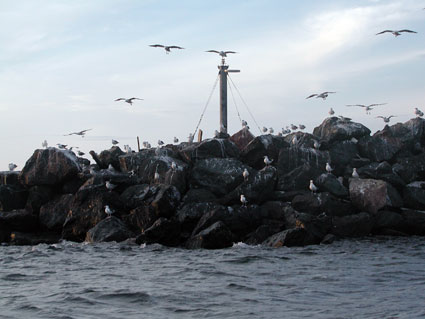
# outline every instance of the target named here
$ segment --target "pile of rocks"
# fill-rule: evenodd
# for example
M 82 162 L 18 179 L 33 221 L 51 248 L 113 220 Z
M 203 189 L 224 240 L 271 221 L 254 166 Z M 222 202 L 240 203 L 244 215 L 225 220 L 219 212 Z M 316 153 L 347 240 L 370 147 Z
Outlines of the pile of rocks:
M 224 248 L 241 241 L 253 245 L 262 244 L 274 247 L 329 243 L 338 238 L 374 235 L 425 235 L 425 120 L 418 118 L 386 127 L 372 136 L 368 128 L 358 123 L 331 117 L 314 129 L 313 134 L 298 132 L 283 136 L 265 135 L 253 137 L 246 128 L 229 138 L 215 138 L 192 144 L 168 145 L 158 149 L 144 149 L 139 152 L 125 153 L 115 146 L 98 154 L 91 152 L 95 165 L 69 151 L 52 148 L 36 150 L 21 172 L 0 172 L 0 242 L 21 245 L 56 242 L 63 240 L 96 242 L 134 240 L 138 243 L 159 243 L 163 245 L 193 248 Z M 309 189 L 311 179 L 319 190 L 313 194 Z M 271 165 L 264 165 L 264 155 L 273 160 Z M 240 200 L 242 193 L 248 201 L 248 205 L 241 205 Z M 107 204 L 114 213 L 109 218 L 105 211 Z M 360 177 L 352 178 L 352 172 L 355 167 Z M 326 172 L 326 162 L 332 166 L 332 172 Z M 249 177 L 243 177 L 244 169 L 248 171 Z

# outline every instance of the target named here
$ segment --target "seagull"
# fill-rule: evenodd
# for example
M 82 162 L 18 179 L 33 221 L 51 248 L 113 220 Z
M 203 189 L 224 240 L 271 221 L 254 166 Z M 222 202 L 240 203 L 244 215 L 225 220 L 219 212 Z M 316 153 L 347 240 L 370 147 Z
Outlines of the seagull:
M 195 136 L 191 133 L 189 133 L 188 140 L 188 141 L 190 144 L 193 143 L 194 137 Z
M 297 130 L 298 128 L 296 125 L 292 124 L 290 126 L 292 130 Z
M 335 114 L 335 113 L 332 107 L 331 107 L 329 111 L 328 112 L 329 115 L 331 116 Z
M 359 175 L 356 168 L 353 168 L 352 177 L 355 178 L 359 178 Z
M 209 50 L 204 52 L 210 52 L 219 54 L 220 56 L 224 58 L 225 57 L 227 57 L 227 54 L 235 54 L 238 52 L 230 51 L 221 51 L 213 50 Z
M 384 122 L 385 123 L 389 123 L 391 118 L 393 117 L 397 117 L 392 115 L 388 117 L 382 116 L 378 116 L 375 118 L 382 118 Z
M 130 146 L 126 144 L 125 146 L 124 144 L 124 149 L 128 155 L 129 154 L 132 153 L 132 150 Z
M 415 111 L 414 114 L 418 117 L 423 117 L 424 115 L 424 113 L 422 111 L 415 107 Z
M 112 164 L 109 164 L 107 170 L 111 172 L 115 172 L 115 169 Z
M 326 162 L 326 170 L 329 174 L 330 173 L 334 170 L 333 169 L 328 162 L 327 164 Z
M 338 116 L 341 122 L 347 123 L 351 121 L 353 119 L 345 117 L 341 115 L 339 116 Z
M 217 138 L 219 137 L 220 133 L 218 130 L 215 130 L 214 133 L 214 137 Z
M 48 146 L 47 140 L 44 140 L 42 143 L 42 147 L 45 148 L 49 147 Z
M 161 152 L 161 149 L 158 145 L 155 149 L 155 154 L 156 156 L 160 156 Z
M 402 29 L 404 30 L 385 30 L 380 32 L 375 35 L 377 35 L 385 33 L 392 33 L 395 37 L 400 36 L 402 32 L 414 33 L 418 33 L 415 31 L 410 30 L 406 29 Z
M 365 108 L 366 114 L 370 114 L 370 110 L 371 110 L 376 106 L 382 105 L 386 105 L 388 103 L 374 103 L 376 104 L 364 105 L 360 104 L 350 105 L 345 105 L 349 107 L 356 106 L 358 106 L 364 108 Z
M 162 140 L 158 140 L 157 144 L 158 142 L 158 146 L 159 144 L 160 146 L 164 145 L 164 142 Z
M 332 92 L 326 91 L 327 92 L 323 92 L 319 94 L 313 94 L 307 97 L 306 99 L 313 98 L 311 97 L 321 98 L 325 101 L 329 94 L 337 93 L 336 92 Z
M 246 206 L 248 202 L 246 198 L 242 193 L 240 196 L 240 200 L 243 206 Z
M 105 185 L 108 190 L 111 191 L 118 185 L 116 185 L 111 183 L 110 181 L 106 181 Z
M 273 134 L 274 133 L 274 129 L 271 127 L 268 129 L 270 134 Z
M 310 180 L 310 183 L 309 188 L 312 192 L 313 193 L 317 192 L 318 188 L 317 187 L 313 182 L 313 180 Z
M 144 99 L 134 97 L 130 98 L 119 98 L 114 101 L 120 101 L 122 100 L 131 105 L 133 104 L 133 100 L 142 100 Z
M 298 125 L 298 126 L 300 130 L 303 130 L 307 127 L 305 125 L 301 124 Z
M 93 129 L 85 129 L 87 130 L 77 131 L 79 132 L 74 132 L 67 134 L 63 135 L 65 136 L 74 135 L 79 135 L 83 137 L 85 136 L 86 132 L 91 130 Z
M 112 139 L 112 144 L 115 145 L 119 144 L 119 141 Z
M 247 169 L 245 168 L 242 175 L 243 175 L 245 183 L 246 182 L 248 181 L 249 173 Z
M 57 145 L 59 149 L 66 149 L 67 145 L 62 144 L 58 143 L 55 145 Z
M 174 171 L 178 170 L 177 169 L 177 164 L 173 161 L 171 164 L 171 169 Z
M 8 165 L 9 169 L 9 171 L 14 171 L 14 170 L 17 166 L 17 165 L 13 163 L 9 163 Z
M 272 160 L 271 160 L 267 157 L 269 156 L 264 156 L 264 164 L 265 162 L 266 166 L 268 166 L 274 161 Z
M 315 149 L 318 149 L 316 150 L 320 149 L 321 143 L 319 141 L 315 140 L 313 145 Z
M 173 141 L 174 143 L 178 143 L 179 141 L 180 140 L 176 137 L 174 137 Z
M 247 127 L 248 123 L 244 120 L 242 120 L 241 123 L 243 128 Z
M 263 133 L 266 133 L 268 129 L 265 127 L 263 127 L 262 130 Z
M 160 175 L 157 171 L 154 173 L 154 181 L 155 183 L 159 183 Z
M 173 46 L 167 46 L 159 44 L 155 44 L 151 45 L 148 46 L 152 47 L 160 47 L 165 49 L 166 54 L 169 54 L 171 52 L 170 49 L 184 49 L 183 47 L 177 46 L 171 45 Z
M 105 205 L 105 213 L 109 216 L 106 218 L 110 218 L 114 212 L 115 211 L 108 206 L 110 205 Z
M 86 155 L 85 154 L 85 153 L 81 151 L 79 151 L 76 153 L 80 156 Z

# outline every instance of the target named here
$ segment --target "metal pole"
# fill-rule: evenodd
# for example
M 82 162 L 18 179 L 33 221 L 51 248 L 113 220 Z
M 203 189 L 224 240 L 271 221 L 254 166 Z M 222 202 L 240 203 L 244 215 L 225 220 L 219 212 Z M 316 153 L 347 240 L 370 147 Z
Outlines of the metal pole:
M 224 65 L 224 59 L 222 65 L 218 66 L 219 70 L 220 78 L 220 132 L 228 134 L 227 133 L 227 70 L 230 66 Z

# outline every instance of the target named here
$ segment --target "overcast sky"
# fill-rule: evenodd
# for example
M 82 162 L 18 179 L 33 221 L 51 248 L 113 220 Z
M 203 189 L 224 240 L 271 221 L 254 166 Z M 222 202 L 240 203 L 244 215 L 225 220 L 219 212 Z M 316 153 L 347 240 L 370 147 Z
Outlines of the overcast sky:
M 277 131 L 290 124 L 305 124 L 309 133 L 327 117 L 329 108 L 333 107 L 337 115 L 344 115 L 369 127 L 374 133 L 385 125 L 378 115 L 395 115 L 391 123 L 404 122 L 413 117 L 414 106 L 425 110 L 425 1 L 415 0 L 320 0 L 255 0 L 204 1 L 192 0 L 0 0 L 0 170 L 7 170 L 7 163 L 15 162 L 20 169 L 45 138 L 51 146 L 61 143 L 79 147 L 86 153 L 92 149 L 97 152 L 110 148 L 112 137 L 137 150 L 136 135 L 156 146 L 158 138 L 169 144 L 175 136 L 184 141 L 194 131 L 215 82 L 220 56 L 205 50 L 231 50 L 239 52 L 226 58 L 230 68 L 240 69 L 242 73 L 232 73 L 231 77 L 259 126 L 273 127 Z M 211 137 L 219 125 L 218 86 L 200 125 L 205 137 Z M 241 126 L 230 90 L 228 96 L 228 113 L 229 133 L 234 134 Z M 243 102 L 233 89 L 241 118 L 246 120 L 255 135 L 260 133 Z M 367 104 L 389 103 L 378 107 L 369 116 L 360 107 L 346 107 L 345 104 Z M 412 29 L 418 34 L 405 33 L 397 38 L 390 34 L 374 35 L 385 29 Z M 175 50 L 167 55 L 163 49 L 148 47 L 156 43 L 182 46 L 186 50 Z M 325 101 L 318 99 L 305 99 L 308 95 L 324 91 L 337 91 Z M 145 99 L 132 105 L 113 101 L 120 97 L 137 97 Z M 62 135 L 90 128 L 85 138 Z

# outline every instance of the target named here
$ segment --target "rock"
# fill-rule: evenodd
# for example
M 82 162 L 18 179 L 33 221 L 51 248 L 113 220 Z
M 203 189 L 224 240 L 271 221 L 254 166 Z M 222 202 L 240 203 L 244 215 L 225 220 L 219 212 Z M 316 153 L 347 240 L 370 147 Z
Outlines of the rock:
M 333 174 L 339 176 L 343 175 L 345 171 L 346 166 L 351 165 L 353 160 L 359 160 L 358 153 L 357 143 L 353 142 L 350 140 L 345 140 L 343 141 L 339 141 L 332 144 L 329 149 L 329 155 L 330 159 L 329 163 L 331 163 L 333 168 Z M 356 165 L 352 167 L 357 167 Z
M 419 180 L 425 180 L 425 153 L 424 153 L 411 157 L 399 158 L 393 166 L 393 171 L 397 174 L 407 183 Z
M 396 138 L 401 142 L 402 148 L 410 151 L 415 154 L 416 150 L 416 145 L 418 144 L 425 145 L 425 119 L 417 117 L 403 123 L 397 123 L 391 126 L 386 126 L 382 131 L 375 133 L 374 136 L 378 136 L 382 138 Z
M 58 197 L 40 207 L 40 211 L 39 218 L 40 226 L 43 228 L 51 231 L 62 232 L 62 228 L 67 216 L 74 198 L 73 194 L 66 194 Z
M 282 227 L 282 223 L 280 223 L 276 221 L 261 225 L 254 231 L 247 235 L 243 241 L 245 244 L 252 245 L 259 245 L 272 235 L 277 233 L 283 230 Z
M 290 247 L 299 246 L 303 246 L 313 244 L 310 236 L 307 231 L 303 228 L 291 228 L 278 233 L 271 236 L 264 241 L 263 245 L 276 248 L 284 246 Z
M 374 214 L 379 210 L 385 207 L 400 207 L 403 205 L 403 201 L 398 193 L 391 185 L 386 182 L 381 180 L 352 178 L 354 179 L 350 179 L 349 188 L 350 198 L 354 206 L 361 210 Z
M 61 191 L 62 194 L 75 194 L 82 185 L 87 181 L 88 177 L 89 176 L 81 178 L 76 179 L 76 178 L 66 182 L 63 185 Z
M 55 185 L 63 183 L 77 176 L 77 175 L 80 170 L 80 166 L 75 155 L 67 150 L 61 150 L 51 147 L 46 149 L 40 149 L 36 150 L 29 160 L 26 163 L 20 174 L 20 179 L 23 184 L 28 186 L 41 185 Z
M 369 235 L 373 229 L 374 223 L 370 215 L 364 212 L 361 213 L 347 216 L 337 217 L 333 217 L 333 223 L 332 234 L 341 237 L 360 237 Z
M 52 188 L 47 186 L 40 186 L 36 185 L 38 186 L 33 186 L 29 189 L 29 193 L 26 205 L 26 209 L 36 214 L 38 214 L 41 206 L 49 201 L 54 197 L 54 193 Z
M 191 172 L 190 182 L 191 188 L 203 188 L 208 190 L 219 196 L 226 195 L 244 181 L 242 174 L 245 168 L 248 169 L 250 168 L 234 158 L 209 158 L 211 159 L 198 160 L 195 164 Z
M 155 213 L 155 209 L 149 205 L 144 205 L 131 210 L 129 214 L 124 216 L 123 218 L 125 222 L 133 232 L 137 234 L 141 233 L 153 225 L 154 222 L 158 219 L 158 215 Z
M 329 192 L 334 195 L 338 197 L 344 198 L 348 196 L 348 189 L 337 179 L 335 175 L 327 173 L 324 173 L 319 176 L 315 181 L 315 185 L 318 186 L 321 191 Z
M 331 244 L 338 238 L 334 235 L 332 234 L 329 234 L 325 235 L 325 236 L 320 243 L 321 244 Z
M 149 185 L 147 184 L 140 184 L 138 185 L 134 185 L 127 188 L 126 188 L 124 192 L 120 195 L 121 199 L 129 209 L 133 209 L 144 205 L 144 201 L 152 195 L 151 189 Z
M 313 169 L 321 172 L 325 172 L 326 163 L 330 161 L 330 157 L 328 151 L 323 151 L 317 150 L 313 148 L 308 148 L 293 146 L 287 148 L 281 149 L 279 153 L 279 159 L 277 165 L 279 176 L 283 176 L 287 174 L 297 168 L 303 166 L 307 165 Z
M 45 232 L 41 233 L 31 233 L 15 232 L 10 233 L 10 245 L 29 245 L 33 246 L 41 244 L 54 244 L 60 242 L 60 235 L 56 233 Z
M 308 213 L 314 215 L 318 215 L 324 212 L 329 216 L 343 216 L 353 214 L 356 212 L 354 208 L 349 201 L 345 200 L 339 199 L 328 193 L 324 193 L 314 194 L 309 193 L 309 194 L 295 196 L 291 204 L 294 209 L 298 211 Z
M 285 142 L 284 138 L 272 135 L 263 135 L 255 137 L 243 150 L 241 153 L 241 161 L 247 165 L 254 168 L 258 170 L 264 168 L 264 156 L 267 156 L 276 163 L 277 163 L 280 150 L 289 146 L 287 142 Z
M 230 139 L 236 146 L 241 151 L 245 149 L 246 147 L 255 137 L 249 130 L 249 129 L 245 127 L 230 137 Z
M 178 246 L 180 242 L 180 231 L 179 224 L 176 222 L 162 217 L 156 220 L 152 226 L 144 231 L 141 235 L 136 238 L 136 243 L 140 244 L 144 243 L 149 244 L 157 243 L 166 246 L 171 247 Z
M 298 167 L 286 174 L 283 174 L 281 170 L 278 169 L 278 176 L 277 189 L 281 191 L 298 191 L 309 190 L 309 184 L 310 180 L 316 179 L 324 171 L 318 169 L 314 167 L 309 166 L 307 163 L 303 165 Z
M 378 132 L 371 137 L 367 137 L 360 139 L 359 144 L 358 142 L 360 153 L 361 155 L 370 159 L 376 162 L 386 161 L 390 161 L 402 148 L 402 144 L 400 139 L 380 134 L 382 132 Z
M 115 170 L 119 171 L 120 169 L 120 162 L 119 158 L 120 156 L 125 154 L 118 146 L 114 146 L 110 148 L 112 149 L 102 151 L 98 156 L 94 151 L 90 151 L 90 154 L 97 164 L 101 169 L 106 169 L 111 165 L 113 166 Z
M 206 249 L 220 249 L 230 247 L 233 245 L 233 235 L 224 223 L 220 221 L 218 221 L 213 224 L 191 238 L 186 242 L 186 248 L 193 249 L 205 248 Z
M 20 172 L 18 171 L 0 171 L 0 185 L 20 185 L 19 176 Z
M 403 196 L 404 206 L 410 208 L 420 210 L 425 210 L 425 182 L 417 181 L 409 184 L 404 188 L 403 192 Z
M 151 205 L 155 210 L 158 217 L 164 217 L 168 218 L 173 216 L 179 204 L 181 196 L 179 192 L 176 187 L 169 185 L 159 185 L 159 186 L 151 203 Z
M 297 215 L 296 226 L 298 228 L 302 228 L 306 230 L 309 235 L 308 239 L 310 243 L 315 244 L 319 244 L 324 238 L 327 234 L 331 232 L 332 228 L 332 217 L 328 216 L 329 215 L 322 214 L 318 216 L 314 216 L 310 214 L 300 213 Z
M 113 216 L 101 220 L 95 227 L 90 229 L 87 233 L 85 241 L 90 243 L 101 242 L 107 242 L 112 241 L 121 242 L 133 236 L 133 234 L 121 220 Z
M 11 211 L 17 209 L 22 209 L 25 207 L 28 195 L 28 191 L 21 186 L 13 185 L 0 185 L 0 211 Z
M 326 142 L 330 143 L 338 141 L 349 140 L 353 138 L 353 137 L 357 139 L 370 134 L 371 132 L 368 128 L 361 124 L 349 121 L 343 121 L 336 117 L 329 117 L 324 120 L 320 126 L 316 127 L 313 131 L 313 135 L 317 136 L 321 140 L 328 141 Z
M 287 142 L 290 147 L 306 149 L 315 149 L 314 144 L 319 140 L 313 135 L 308 133 L 300 132 L 294 132 L 283 137 L 284 141 Z
M 239 158 L 239 150 L 235 144 L 229 139 L 214 138 L 212 139 L 208 139 L 203 141 L 198 144 L 193 144 L 188 146 L 180 151 L 180 155 L 185 161 L 189 163 L 193 163 L 199 160 L 210 158 Z
M 38 227 L 38 221 L 37 217 L 27 210 L 23 209 L 15 210 L 7 212 L 0 212 L 0 225 L 3 230 L 12 231 L 28 232 L 32 232 L 37 231 Z
M 184 204 L 191 203 L 193 203 L 214 202 L 217 198 L 213 193 L 208 190 L 200 188 L 201 189 L 189 189 L 189 190 L 185 195 L 182 200 Z
M 372 163 L 368 165 L 362 167 L 357 170 L 358 174 L 362 177 L 370 178 L 375 179 L 380 179 L 385 181 L 389 183 L 398 189 L 402 189 L 405 185 L 404 181 L 397 173 L 393 172 L 392 166 L 388 162 L 384 162 L 378 163 Z
M 375 233 L 382 234 L 383 231 L 388 232 L 389 229 L 393 230 L 400 231 L 404 229 L 405 227 L 405 222 L 403 217 L 401 214 L 391 211 L 385 210 L 381 210 L 383 211 L 378 211 L 375 216 L 375 219 L 373 232 Z
M 414 210 L 408 209 L 402 209 L 401 215 L 403 216 L 405 222 L 404 227 L 402 231 L 410 235 L 415 235 L 424 236 L 425 234 L 425 211 Z

